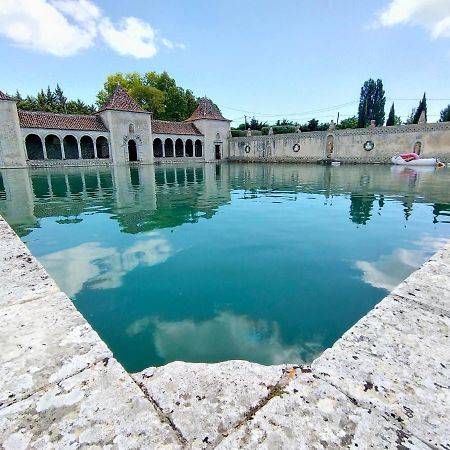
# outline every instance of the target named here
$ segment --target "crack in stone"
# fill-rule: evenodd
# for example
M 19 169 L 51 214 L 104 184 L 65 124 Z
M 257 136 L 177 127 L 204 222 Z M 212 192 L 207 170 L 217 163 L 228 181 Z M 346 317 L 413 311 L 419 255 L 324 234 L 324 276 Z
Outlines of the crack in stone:
M 182 446 L 186 447 L 188 444 L 188 440 L 184 436 L 179 428 L 175 424 L 170 415 L 164 413 L 163 409 L 156 400 L 152 397 L 150 393 L 143 383 L 138 382 L 129 374 L 128 374 L 133 381 L 143 393 L 145 397 L 154 407 L 156 411 L 162 420 L 162 421 L 167 423 L 176 435 Z
M 372 407 L 367 406 L 359 402 L 348 394 L 338 386 L 325 377 L 320 373 L 314 370 L 314 372 L 321 380 L 337 390 L 341 393 L 353 404 L 357 407 L 365 410 L 370 413 L 372 409 L 376 410 L 386 421 L 394 427 L 399 430 L 405 431 L 426 445 L 430 448 L 434 450 L 438 450 L 438 448 L 426 441 L 424 439 L 412 432 L 407 428 L 400 422 L 393 417 L 378 408 L 377 404 L 372 404 Z
M 35 394 L 40 392 L 52 386 L 57 386 L 62 382 L 71 378 L 93 367 L 100 362 L 105 362 L 105 360 L 109 360 L 112 356 L 103 357 L 98 358 L 92 363 L 87 364 L 86 366 L 54 382 L 44 384 L 44 385 L 38 388 L 21 395 L 17 397 L 13 400 L 8 402 L 7 400 L 5 403 L 0 403 L 0 411 L 10 406 L 28 399 Z

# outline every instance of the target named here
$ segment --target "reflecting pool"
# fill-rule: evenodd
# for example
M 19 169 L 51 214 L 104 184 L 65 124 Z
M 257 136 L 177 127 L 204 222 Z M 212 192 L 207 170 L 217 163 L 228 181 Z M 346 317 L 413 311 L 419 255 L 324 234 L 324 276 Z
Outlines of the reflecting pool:
M 432 254 L 450 235 L 450 170 L 417 170 L 366 165 L 331 167 L 289 164 L 201 164 L 190 165 L 54 169 L 16 169 L 0 171 L 0 212 L 20 236 L 130 372 L 176 360 L 210 362 L 232 359 L 244 359 L 265 364 L 308 362 L 333 343 L 402 280 Z

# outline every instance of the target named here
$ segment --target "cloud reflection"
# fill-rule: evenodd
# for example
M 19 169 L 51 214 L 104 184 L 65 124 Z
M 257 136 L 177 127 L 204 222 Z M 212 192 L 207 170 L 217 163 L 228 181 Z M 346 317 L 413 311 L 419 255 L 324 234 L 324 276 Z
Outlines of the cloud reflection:
M 228 312 L 222 312 L 210 319 L 199 321 L 191 319 L 176 321 L 163 321 L 154 317 L 147 317 L 134 322 L 127 328 L 127 333 L 132 336 L 139 334 L 152 327 L 154 331 L 154 343 L 156 351 L 161 358 L 166 361 L 174 361 L 178 360 L 194 362 L 199 362 L 238 359 L 254 361 L 264 364 L 299 363 L 311 360 L 323 350 L 319 341 L 302 343 L 297 345 L 287 345 L 283 343 L 278 323 L 265 320 L 255 320 L 243 315 L 238 315 Z
M 139 266 L 153 266 L 166 261 L 173 253 L 170 243 L 157 233 L 146 233 L 138 242 L 122 251 L 113 247 L 103 247 L 99 242 L 88 242 L 75 247 L 49 254 L 39 258 L 40 262 L 56 281 L 59 286 L 68 296 L 73 297 L 88 283 L 90 289 L 109 289 L 121 286 L 124 275 Z
M 355 266 L 363 272 L 362 278 L 365 282 L 377 288 L 385 289 L 391 291 L 429 258 L 431 253 L 433 253 L 443 246 L 447 241 L 446 239 L 432 238 L 427 236 L 419 241 L 413 243 L 420 248 L 414 250 L 401 248 L 396 249 L 390 255 L 382 255 L 378 260 L 373 262 L 363 261 L 357 261 Z

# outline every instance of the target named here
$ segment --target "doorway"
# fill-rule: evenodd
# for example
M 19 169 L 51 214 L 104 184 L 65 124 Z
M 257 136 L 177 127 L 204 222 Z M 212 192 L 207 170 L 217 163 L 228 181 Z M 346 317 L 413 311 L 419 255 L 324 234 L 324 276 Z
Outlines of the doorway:
M 138 161 L 137 154 L 137 149 L 136 142 L 133 140 L 129 140 L 128 143 L 128 152 L 129 160 L 130 162 L 134 162 Z
M 215 147 L 215 158 L 216 160 L 220 160 L 221 158 L 221 146 L 220 144 L 216 144 Z

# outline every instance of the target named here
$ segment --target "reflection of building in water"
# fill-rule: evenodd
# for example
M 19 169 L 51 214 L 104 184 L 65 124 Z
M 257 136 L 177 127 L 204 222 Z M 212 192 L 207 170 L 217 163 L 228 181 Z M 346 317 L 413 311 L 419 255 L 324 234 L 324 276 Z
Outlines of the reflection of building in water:
M 59 224 L 82 220 L 82 213 L 90 209 L 96 208 L 111 214 L 119 223 L 124 232 L 134 233 L 195 222 L 201 217 L 208 218 L 214 215 L 219 206 L 229 202 L 233 190 L 244 191 L 243 198 L 278 197 L 295 201 L 301 198 L 296 194 L 322 195 L 326 197 L 345 196 L 350 199 L 350 220 L 359 224 L 368 224 L 376 201 L 378 215 L 387 200 L 404 203 L 405 213 L 408 218 L 414 203 L 434 203 L 434 221 L 447 221 L 450 203 L 446 190 L 447 179 L 444 172 L 437 174 L 416 174 L 412 184 L 410 179 L 391 172 L 384 167 L 359 166 L 333 168 L 320 166 L 269 165 L 243 164 L 235 165 L 195 164 L 157 166 L 151 165 L 73 168 L 57 169 L 7 169 L 0 171 L 0 212 L 21 235 L 27 234 L 29 229 L 38 225 L 39 219 L 46 217 L 61 217 Z M 435 177 L 436 183 L 430 183 L 430 177 Z
M 450 223 L 450 202 L 448 203 L 435 203 L 433 206 L 433 212 L 434 218 L 433 223 L 437 223 L 441 222 L 446 223 Z

